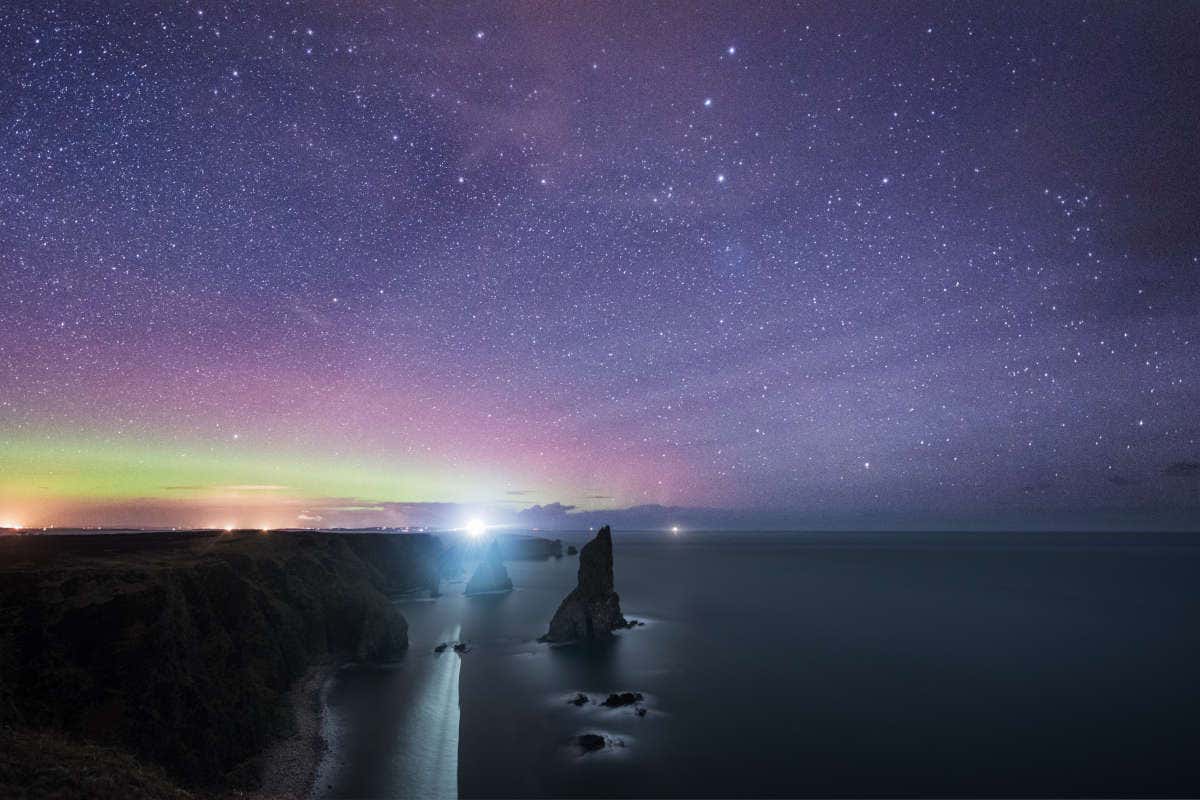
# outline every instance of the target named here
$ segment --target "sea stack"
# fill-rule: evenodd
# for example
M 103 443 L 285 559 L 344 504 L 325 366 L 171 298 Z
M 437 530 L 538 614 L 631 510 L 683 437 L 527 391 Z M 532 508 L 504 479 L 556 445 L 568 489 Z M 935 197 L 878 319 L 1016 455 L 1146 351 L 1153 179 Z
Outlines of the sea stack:
M 620 610 L 618 594 L 614 590 L 612 540 L 610 527 L 605 526 L 581 549 L 577 585 L 563 600 L 550 623 L 548 633 L 540 640 L 547 642 L 563 642 L 582 639 L 594 639 L 608 636 L 612 630 L 629 627 Z
M 465 594 L 469 595 L 487 593 L 512 591 L 513 585 L 503 562 L 497 542 L 493 539 L 471 578 L 466 585 Z

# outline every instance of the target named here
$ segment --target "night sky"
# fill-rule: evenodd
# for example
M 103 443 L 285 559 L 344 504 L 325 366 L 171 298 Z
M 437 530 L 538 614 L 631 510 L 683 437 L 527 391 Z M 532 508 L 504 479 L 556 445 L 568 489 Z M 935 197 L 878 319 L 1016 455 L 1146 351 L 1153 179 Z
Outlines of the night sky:
M 0 518 L 23 524 L 308 525 L 453 524 L 467 513 L 548 526 L 592 519 L 567 512 L 656 504 L 646 522 L 838 525 L 1195 526 L 1200 498 L 1200 4 L 1146 3 L 749 4 L 296 2 L 284 4 L 0 3 Z

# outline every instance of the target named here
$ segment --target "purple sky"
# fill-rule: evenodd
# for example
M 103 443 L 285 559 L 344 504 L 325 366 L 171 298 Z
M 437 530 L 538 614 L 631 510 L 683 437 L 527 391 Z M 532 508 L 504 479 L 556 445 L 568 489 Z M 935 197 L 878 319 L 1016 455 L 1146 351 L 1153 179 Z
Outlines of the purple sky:
M 645 505 L 738 509 L 734 512 L 649 512 L 631 526 L 692 514 L 696 524 L 790 526 L 989 524 L 1024 526 L 1192 525 L 1200 508 L 1200 361 L 1200 9 L 1193 3 L 865 4 L 429 3 L 19 3 L 6 7 L 0 35 L 0 465 L 0 513 L 29 524 L 240 523 L 396 524 L 475 511 L 511 521 L 522 507 L 558 503 L 586 510 Z

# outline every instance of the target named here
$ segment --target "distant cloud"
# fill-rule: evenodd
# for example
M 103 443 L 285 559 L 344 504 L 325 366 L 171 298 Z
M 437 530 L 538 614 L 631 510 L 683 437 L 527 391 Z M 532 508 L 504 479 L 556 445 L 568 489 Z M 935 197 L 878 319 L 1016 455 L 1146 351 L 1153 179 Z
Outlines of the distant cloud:
M 535 505 L 517 512 L 516 516 L 518 523 L 526 524 L 532 527 L 547 527 L 562 523 L 573 510 L 577 507 L 573 505 L 566 505 L 556 502 L 545 505 Z
M 186 485 L 164 486 L 160 488 L 165 491 L 238 491 L 245 492 L 268 491 L 283 491 L 292 488 L 284 485 L 260 484 L 236 484 L 234 485 Z
M 585 495 L 585 499 L 592 500 L 610 500 L 615 499 L 611 496 L 595 494 L 588 494 L 590 495 Z
M 505 492 L 506 495 L 515 496 L 520 496 L 532 494 L 534 490 L 524 489 L 518 490 L 509 490 Z
M 229 491 L 281 491 L 290 489 L 291 487 L 283 485 L 257 484 L 240 484 L 236 485 L 230 485 L 218 486 L 214 488 Z
M 1171 477 L 1192 478 L 1200 478 L 1200 462 L 1188 460 L 1182 460 L 1169 464 L 1163 471 L 1163 475 Z

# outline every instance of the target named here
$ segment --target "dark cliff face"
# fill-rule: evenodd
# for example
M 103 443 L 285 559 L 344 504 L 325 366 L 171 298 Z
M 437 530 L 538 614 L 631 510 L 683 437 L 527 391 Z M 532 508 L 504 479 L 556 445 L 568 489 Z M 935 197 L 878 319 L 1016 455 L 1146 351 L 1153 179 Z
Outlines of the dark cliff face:
M 465 594 L 474 594 L 509 591 L 514 587 L 504 565 L 497 541 L 493 540 L 487 548 L 474 573 L 465 588 Z
M 438 592 L 441 577 L 439 565 L 444 550 L 437 537 L 425 534 L 351 533 L 341 534 L 349 548 L 373 571 L 372 579 L 376 586 L 386 594 L 393 595 L 411 591 L 415 588 L 427 589 L 435 596 Z
M 551 642 L 563 642 L 575 640 L 600 638 L 609 635 L 613 630 L 629 627 L 619 607 L 619 597 L 614 590 L 613 549 L 610 527 L 605 526 L 581 550 L 577 587 L 565 597 L 550 623 L 548 632 L 541 640 Z
M 362 559 L 344 535 L 309 533 L 218 535 L 194 534 L 138 534 L 141 540 L 113 536 L 69 537 L 93 540 L 57 545 L 70 555 L 24 560 L 18 545 L 6 549 L 0 575 L 0 724 L 54 730 L 76 737 L 122 747 L 192 783 L 218 787 L 287 727 L 281 699 L 288 686 L 313 662 L 328 659 L 376 660 L 394 658 L 407 646 L 407 623 L 380 588 L 395 588 L 387 565 Z M 56 543 L 46 540 L 35 547 L 52 550 Z

